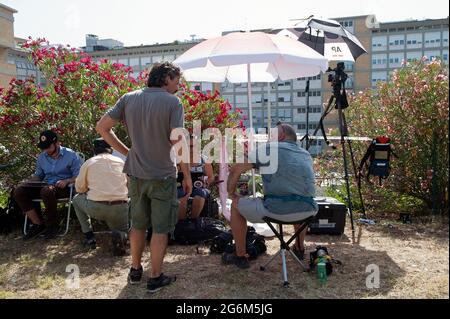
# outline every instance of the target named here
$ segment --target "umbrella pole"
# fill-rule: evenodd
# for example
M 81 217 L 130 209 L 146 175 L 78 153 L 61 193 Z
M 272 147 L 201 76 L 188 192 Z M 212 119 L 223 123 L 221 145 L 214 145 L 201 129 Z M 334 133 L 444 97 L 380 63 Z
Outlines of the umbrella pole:
M 309 105 L 310 99 L 310 77 L 307 78 L 307 79 L 305 91 L 306 95 L 306 134 L 301 140 L 302 144 L 305 140 L 304 148 L 309 151 L 310 145 L 309 126 L 310 109 Z
M 247 64 L 248 82 L 248 90 L 247 88 L 248 96 L 249 115 L 250 119 L 250 127 L 251 133 L 255 133 L 253 131 L 254 126 L 253 125 L 253 118 L 252 99 L 252 94 L 251 75 L 251 69 L 250 64 Z M 255 171 L 253 168 L 252 173 L 252 178 L 253 194 L 253 198 L 256 198 L 256 192 L 255 175 Z
M 310 97 L 310 78 L 308 77 L 307 79 L 305 93 L 306 91 L 306 137 L 305 135 L 306 141 L 306 150 L 310 151 L 309 150 L 310 146 L 309 125 L 310 107 L 310 105 L 309 107 Z
M 270 101 L 271 95 L 271 83 L 267 83 L 268 87 L 267 107 L 268 111 L 268 141 L 270 141 L 271 137 L 271 125 L 272 121 L 271 110 L 271 99 Z

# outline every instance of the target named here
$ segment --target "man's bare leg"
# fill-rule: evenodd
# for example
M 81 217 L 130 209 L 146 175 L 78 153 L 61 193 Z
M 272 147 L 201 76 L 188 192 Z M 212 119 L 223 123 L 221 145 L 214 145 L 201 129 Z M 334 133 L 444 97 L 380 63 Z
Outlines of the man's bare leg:
M 241 215 L 237 207 L 238 205 L 238 201 L 237 199 L 233 201 L 231 208 L 231 226 L 233 235 L 236 245 L 236 255 L 239 257 L 244 257 L 246 254 L 246 244 L 247 226 L 247 222 L 245 218 Z
M 150 246 L 151 258 L 151 269 L 150 278 L 157 278 L 161 276 L 162 270 L 163 261 L 165 256 L 168 243 L 168 235 L 166 234 L 160 235 L 162 234 L 153 234 Z
M 140 269 L 142 260 L 142 256 L 145 248 L 145 245 L 146 231 L 137 230 L 133 228 L 130 233 L 130 244 L 132 260 L 132 268 L 135 269 Z
M 29 219 L 30 219 L 33 224 L 38 225 L 42 225 L 42 221 L 36 211 L 36 210 L 33 209 L 25 213 Z
M 185 220 L 187 217 L 187 210 L 188 198 L 183 198 L 179 200 L 179 208 L 178 213 L 179 211 L 179 220 Z
M 296 240 L 295 243 L 296 248 L 301 251 L 305 251 L 305 244 L 304 244 L 306 236 L 307 231 L 306 227 L 299 235 Z M 302 227 L 302 225 L 294 225 L 295 231 L 296 231 Z
M 201 197 L 197 196 L 193 199 L 192 208 L 192 217 L 193 219 L 197 219 L 200 215 L 204 207 L 205 203 L 205 199 Z

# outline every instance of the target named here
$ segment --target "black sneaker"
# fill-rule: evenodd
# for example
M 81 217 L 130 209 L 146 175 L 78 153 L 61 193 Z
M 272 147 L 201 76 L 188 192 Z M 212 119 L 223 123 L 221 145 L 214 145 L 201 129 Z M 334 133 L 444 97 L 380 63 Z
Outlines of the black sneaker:
M 43 225 L 39 225 L 31 224 L 28 229 L 27 234 L 28 235 L 24 235 L 23 238 L 25 240 L 30 240 L 35 238 L 40 235 L 46 231 L 46 227 Z
M 233 253 L 224 253 L 222 256 L 222 263 L 226 265 L 230 265 L 233 264 L 237 266 L 238 268 L 242 269 L 246 269 L 250 268 L 250 264 L 247 257 L 239 257 L 237 256 Z
M 88 248 L 90 250 L 96 250 L 97 246 L 96 247 L 96 242 L 95 238 L 89 238 L 91 239 L 87 239 L 83 242 L 83 246 Z
M 126 253 L 125 242 L 126 244 L 126 235 L 122 232 L 114 230 L 113 232 L 112 230 L 112 252 L 113 256 L 124 256 Z
M 172 276 L 172 277 L 161 274 L 162 275 L 158 278 L 153 278 L 148 280 L 147 284 L 147 288 L 149 292 L 154 293 L 171 284 L 177 280 L 176 276 Z
M 304 261 L 305 251 L 306 250 L 299 250 L 295 245 L 292 249 L 292 250 L 295 255 L 300 261 Z
M 128 283 L 132 285 L 135 285 L 140 284 L 142 277 L 143 273 L 143 269 L 142 266 L 138 269 L 131 268 L 128 277 Z
M 59 227 L 57 226 L 49 226 L 45 232 L 44 234 L 44 238 L 47 240 L 50 240 L 56 238 L 59 232 Z

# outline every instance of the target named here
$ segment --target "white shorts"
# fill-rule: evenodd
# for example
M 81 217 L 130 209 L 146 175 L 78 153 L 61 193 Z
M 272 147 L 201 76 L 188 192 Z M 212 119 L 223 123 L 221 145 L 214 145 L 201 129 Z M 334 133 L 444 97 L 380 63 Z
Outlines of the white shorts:
M 238 209 L 241 215 L 248 221 L 252 223 L 264 223 L 263 218 L 267 217 L 284 222 L 288 223 L 292 222 L 301 221 L 316 215 L 318 211 L 314 210 L 300 212 L 289 214 L 279 214 L 273 213 L 266 209 L 264 206 L 263 200 L 260 198 L 240 198 L 238 205 Z

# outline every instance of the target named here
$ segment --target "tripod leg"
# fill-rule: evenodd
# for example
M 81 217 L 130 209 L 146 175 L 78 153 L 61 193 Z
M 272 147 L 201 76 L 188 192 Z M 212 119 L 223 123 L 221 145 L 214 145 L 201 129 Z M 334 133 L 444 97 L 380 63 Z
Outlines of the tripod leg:
M 304 271 L 308 270 L 307 269 L 307 268 L 303 262 L 290 250 L 289 251 L 289 252 L 296 262 L 301 266 Z
M 315 137 L 320 129 L 322 133 L 325 141 L 329 146 L 329 142 L 326 135 L 323 123 L 324 120 L 331 110 L 332 109 L 332 105 L 334 100 L 334 96 L 332 96 L 329 101 L 326 109 L 323 114 L 315 131 L 314 132 L 313 137 L 314 135 Z
M 353 210 L 351 198 L 350 181 L 349 183 L 348 166 L 346 152 L 345 139 L 344 135 L 345 133 L 344 126 L 343 111 L 339 102 L 338 103 L 339 125 L 341 136 L 341 141 L 343 154 L 344 168 L 346 186 L 348 197 L 348 205 L 350 214 L 351 222 L 352 233 L 352 237 L 355 238 L 355 232 L 353 214 Z M 340 98 L 336 100 L 340 101 Z
M 352 148 L 352 144 L 351 140 L 347 140 L 348 144 L 351 158 L 354 172 L 354 174 L 356 181 L 361 205 L 363 217 L 367 218 L 364 201 L 363 198 L 361 188 L 361 182 L 359 176 L 358 178 L 358 173 L 355 160 L 354 153 Z M 348 132 L 348 128 L 346 118 L 344 112 L 343 114 L 343 122 L 345 127 L 345 131 Z
M 260 267 L 260 268 L 263 272 L 282 252 L 282 250 L 280 249 L 266 264 Z

